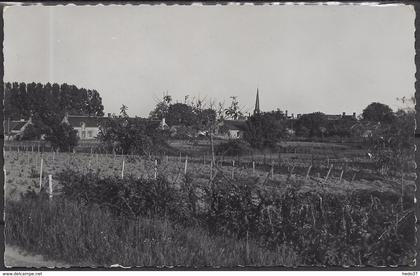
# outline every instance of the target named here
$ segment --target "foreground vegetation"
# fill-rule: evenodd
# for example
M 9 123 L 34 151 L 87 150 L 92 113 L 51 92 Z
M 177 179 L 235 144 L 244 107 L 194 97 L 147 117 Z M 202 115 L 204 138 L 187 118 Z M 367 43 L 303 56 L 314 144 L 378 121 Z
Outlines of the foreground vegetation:
M 132 218 L 121 216 L 117 217 L 110 212 L 96 204 L 90 205 L 85 205 L 66 200 L 59 199 L 48 202 L 47 197 L 26 197 L 24 201 L 16 201 L 8 202 L 6 206 L 6 226 L 5 231 L 6 243 L 19 246 L 29 251 L 38 253 L 56 260 L 63 260 L 69 263 L 77 263 L 81 262 L 95 266 L 109 266 L 113 264 L 119 264 L 123 266 L 173 266 L 196 267 L 228 267 L 252 265 L 265 266 L 274 266 L 278 265 L 293 266 L 300 264 L 296 252 L 285 246 L 278 247 L 276 251 L 259 248 L 253 240 L 239 240 L 218 236 L 212 236 L 202 229 L 195 227 L 184 227 L 170 223 L 166 218 L 146 218 L 142 217 Z
M 61 194 L 49 202 L 48 198 L 33 192 L 27 193 L 22 201 L 8 201 L 6 208 L 6 241 L 43 254 L 72 262 L 85 258 L 98 265 L 112 264 L 152 266 L 161 265 L 208 266 L 262 265 L 382 265 L 410 265 L 415 255 L 415 222 L 412 191 L 407 190 L 401 194 L 398 190 L 382 192 L 362 190 L 343 195 L 323 190 L 309 192 L 301 189 L 303 182 L 291 179 L 281 182 L 259 182 L 254 178 L 240 181 L 229 179 L 221 172 L 205 184 L 196 182 L 187 173 L 180 186 L 160 175 L 156 180 L 128 176 L 123 179 L 115 177 L 102 177 L 92 171 L 85 174 L 69 170 L 63 172 L 59 177 L 62 187 Z

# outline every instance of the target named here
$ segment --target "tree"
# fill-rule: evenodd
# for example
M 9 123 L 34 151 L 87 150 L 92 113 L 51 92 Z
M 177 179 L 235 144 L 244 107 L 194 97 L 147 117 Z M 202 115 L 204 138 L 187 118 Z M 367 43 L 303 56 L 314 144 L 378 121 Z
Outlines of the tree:
M 303 115 L 297 120 L 296 125 L 296 135 L 300 136 L 309 137 L 323 137 L 326 131 L 327 121 L 327 119 L 324 113 L 318 112 L 313 112 L 315 113 L 305 114 Z
M 169 106 L 167 116 L 167 123 L 170 125 L 183 125 L 188 127 L 194 125 L 196 121 L 196 115 L 193 111 L 192 107 L 186 104 L 180 103 L 176 103 Z
M 68 124 L 64 123 L 58 123 L 60 124 L 55 124 L 50 127 L 48 132 L 45 138 L 45 140 L 50 142 L 53 148 L 57 148 L 61 151 L 65 152 L 66 151 L 72 151 L 75 146 L 77 146 L 78 141 L 77 132 L 73 127 Z
M 326 130 L 327 128 L 326 135 L 329 136 L 350 137 L 353 135 L 352 128 L 354 126 L 357 124 L 357 119 L 352 117 L 344 117 L 337 120 L 327 121 Z
M 362 116 L 363 120 L 367 121 L 383 123 L 392 123 L 395 118 L 395 115 L 392 110 L 389 106 L 381 103 L 375 102 L 374 102 L 370 104 L 363 110 Z
M 123 104 L 120 109 L 120 116 L 124 118 L 128 118 L 128 114 L 127 113 L 128 107 Z
M 157 120 L 162 120 L 162 119 L 167 117 L 169 108 L 170 104 L 171 106 L 172 97 L 168 94 L 166 94 L 161 101 L 157 103 L 155 109 L 150 112 L 149 117 L 149 118 Z
M 142 154 L 147 155 L 162 148 L 167 146 L 165 140 L 168 134 L 164 131 L 158 130 L 156 125 L 147 120 L 139 118 L 129 118 L 127 114 L 127 116 L 123 115 L 119 116 L 114 116 L 110 118 L 106 118 L 101 125 L 98 137 L 101 142 L 108 148 L 126 154 Z
M 372 134 L 367 141 L 369 148 L 369 152 L 371 153 L 377 167 L 383 174 L 407 171 L 410 166 L 409 163 L 414 160 L 415 111 L 414 107 L 400 109 L 395 113 L 393 113 L 393 119 L 384 124 L 377 123 L 374 128 L 370 127 Z
M 28 118 L 33 114 L 40 114 L 44 112 L 54 112 L 59 113 L 62 117 L 67 112 L 78 115 L 103 116 L 103 109 L 102 100 L 99 94 L 96 90 L 91 91 L 83 88 L 79 89 L 75 85 L 70 86 L 65 83 L 61 85 L 48 83 L 44 85 L 40 83 L 31 83 L 27 84 L 23 83 L 5 83 L 5 114 L 6 118 L 17 119 Z
M 197 120 L 196 121 L 196 129 L 203 130 L 207 130 L 211 128 L 216 122 L 216 111 L 212 109 L 208 108 L 207 109 L 199 110 L 196 111 Z
M 231 96 L 230 98 L 232 99 L 231 104 L 228 108 L 225 109 L 225 115 L 229 118 L 235 120 L 237 120 L 243 118 L 243 114 L 239 105 L 239 100 L 238 102 L 237 96 Z
M 285 121 L 277 119 L 275 112 L 271 112 L 267 113 L 259 113 L 252 115 L 247 119 L 246 126 L 246 130 L 244 133 L 244 138 L 252 147 L 257 148 L 274 147 L 279 140 L 284 136 L 286 127 L 285 125 Z

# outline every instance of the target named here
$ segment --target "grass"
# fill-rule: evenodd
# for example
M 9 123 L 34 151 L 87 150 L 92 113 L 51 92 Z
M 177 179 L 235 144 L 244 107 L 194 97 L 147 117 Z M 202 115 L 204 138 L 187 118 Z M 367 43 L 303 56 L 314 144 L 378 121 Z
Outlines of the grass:
M 109 212 L 94 205 L 86 207 L 67 200 L 54 200 L 50 202 L 41 198 L 34 198 L 23 201 L 8 201 L 6 207 L 6 225 L 5 230 L 6 242 L 59 261 L 61 260 L 71 263 L 83 262 L 98 266 L 108 266 L 114 264 L 126 266 L 168 266 L 203 267 L 268 266 L 299 266 L 299 259 L 294 251 L 286 246 L 280 246 L 275 250 L 269 250 L 261 248 L 252 240 L 237 240 L 230 238 L 210 235 L 200 228 L 184 227 L 170 223 L 165 219 L 139 217 L 135 219 L 114 216 Z

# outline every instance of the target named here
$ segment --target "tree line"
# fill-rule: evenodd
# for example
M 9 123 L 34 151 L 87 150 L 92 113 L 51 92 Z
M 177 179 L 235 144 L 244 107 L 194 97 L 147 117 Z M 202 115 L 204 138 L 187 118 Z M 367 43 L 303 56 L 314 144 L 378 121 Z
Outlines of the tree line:
M 66 112 L 70 114 L 77 115 L 104 116 L 103 109 L 102 100 L 98 91 L 83 88 L 79 88 L 74 85 L 51 83 L 44 84 L 32 82 L 27 84 L 22 82 L 21 83 L 13 82 L 14 83 L 7 82 L 4 86 L 4 113 L 6 119 L 10 118 L 12 120 L 27 119 L 31 116 L 42 116 L 48 113 L 54 113 L 63 117 Z

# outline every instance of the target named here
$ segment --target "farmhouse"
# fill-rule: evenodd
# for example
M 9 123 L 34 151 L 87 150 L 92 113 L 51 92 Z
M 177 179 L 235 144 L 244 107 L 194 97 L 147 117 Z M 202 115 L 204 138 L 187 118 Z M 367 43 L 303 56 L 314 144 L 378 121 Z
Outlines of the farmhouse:
M 20 139 L 23 134 L 23 133 L 26 128 L 27 127 L 32 124 L 32 118 L 28 118 L 30 119 L 26 121 L 22 119 L 18 121 L 14 121 L 8 120 L 5 127 L 6 128 L 5 132 L 5 136 L 6 140 L 13 140 Z
M 106 117 L 87 116 L 71 115 L 65 115 L 65 116 L 62 121 L 62 123 L 66 123 L 72 126 L 77 132 L 77 134 L 80 139 L 85 140 L 96 139 L 97 136 L 99 132 L 99 128 L 101 121 L 105 119 Z
M 244 120 L 223 120 L 219 125 L 217 134 L 222 138 L 231 139 L 238 139 L 243 138 L 243 133 L 245 132 L 246 128 L 246 121 Z
M 78 137 L 82 140 L 91 140 L 96 139 L 99 133 L 99 129 L 102 122 L 111 116 L 111 114 L 108 114 L 108 117 L 91 116 L 75 115 L 67 115 L 63 118 L 62 123 L 66 123 L 72 126 L 77 132 Z M 136 119 L 146 120 L 150 123 L 155 127 L 164 130 L 170 129 L 166 123 L 164 117 L 161 121 L 159 120 L 153 120 L 138 118 L 129 118 L 129 120 Z

